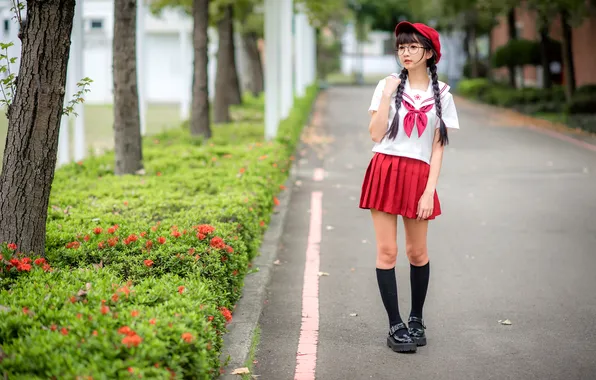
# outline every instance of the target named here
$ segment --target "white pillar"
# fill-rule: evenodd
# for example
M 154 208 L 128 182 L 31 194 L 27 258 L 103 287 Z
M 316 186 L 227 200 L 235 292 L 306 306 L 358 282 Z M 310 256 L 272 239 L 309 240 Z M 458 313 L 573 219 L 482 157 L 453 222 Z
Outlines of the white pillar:
M 294 94 L 293 87 L 293 0 L 281 0 L 281 15 L 280 19 L 281 23 L 281 29 L 280 33 L 281 37 L 281 83 L 281 119 L 287 118 L 293 105 L 293 98 Z
M 265 84 L 265 139 L 270 140 L 276 137 L 280 118 L 280 52 L 281 54 L 280 46 L 281 42 L 280 33 L 280 0 L 265 0 Z
M 307 16 L 301 12 L 295 16 L 295 30 L 294 53 L 294 66 L 295 72 L 296 94 L 299 98 L 305 96 L 306 81 L 305 53 L 306 39 L 305 33 L 307 32 L 308 22 Z
M 145 92 L 146 86 L 144 73 L 145 57 L 145 52 L 144 48 L 146 7 L 144 3 L 145 0 L 137 0 L 136 46 L 137 76 L 137 84 L 139 103 L 139 108 L 141 132 L 142 137 L 146 135 L 146 101 Z
M 83 1 L 77 1 L 73 23 L 71 54 L 73 61 L 72 72 L 69 76 L 73 84 L 71 95 L 79 91 L 77 86 L 77 82 L 84 78 L 84 34 Z M 85 116 L 83 103 L 77 103 L 74 107 L 74 111 L 79 116 L 75 116 L 74 143 L 74 160 L 77 161 L 84 159 L 86 155 L 87 147 L 85 135 Z
M 180 116 L 181 120 L 187 120 L 190 116 L 191 90 L 192 67 L 190 59 L 189 59 L 192 47 L 190 43 L 190 38 L 189 31 L 186 24 L 181 22 L 179 31 L 180 51 L 180 56 L 182 71 L 182 81 L 181 85 L 182 91 L 180 101 Z

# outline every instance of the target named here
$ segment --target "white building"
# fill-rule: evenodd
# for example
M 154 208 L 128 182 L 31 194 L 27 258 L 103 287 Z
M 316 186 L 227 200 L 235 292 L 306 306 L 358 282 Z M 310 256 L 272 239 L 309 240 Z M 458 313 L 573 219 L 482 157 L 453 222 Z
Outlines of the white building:
M 143 33 L 139 61 L 143 63 L 139 73 L 146 101 L 150 103 L 180 103 L 190 100 L 193 58 L 192 35 L 193 22 L 191 17 L 182 11 L 167 9 L 160 15 L 154 16 L 146 9 L 142 22 Z M 113 0 L 83 0 L 84 44 L 83 75 L 92 79 L 91 91 L 84 96 L 88 104 L 111 104 L 113 99 L 112 58 L 112 47 L 114 15 Z M 14 13 L 9 9 L 13 6 L 10 0 L 0 0 L 0 15 L 2 22 L 2 33 L 0 37 L 2 42 L 12 41 L 15 45 L 9 52 L 9 56 L 17 58 L 20 54 L 20 41 L 17 36 L 18 32 L 18 25 L 14 19 Z M 209 93 L 213 97 L 216 71 L 217 31 L 209 29 Z M 237 62 L 241 77 L 245 60 L 240 38 L 236 38 Z M 18 72 L 18 61 L 11 68 Z

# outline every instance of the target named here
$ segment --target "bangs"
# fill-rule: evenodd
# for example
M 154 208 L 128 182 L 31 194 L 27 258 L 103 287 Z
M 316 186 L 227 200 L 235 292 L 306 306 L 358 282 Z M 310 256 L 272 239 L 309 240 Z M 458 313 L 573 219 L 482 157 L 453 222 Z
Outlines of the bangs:
M 396 46 L 403 45 L 403 44 L 422 43 L 422 38 L 417 33 L 413 31 L 409 32 L 403 32 L 398 34 L 396 40 Z

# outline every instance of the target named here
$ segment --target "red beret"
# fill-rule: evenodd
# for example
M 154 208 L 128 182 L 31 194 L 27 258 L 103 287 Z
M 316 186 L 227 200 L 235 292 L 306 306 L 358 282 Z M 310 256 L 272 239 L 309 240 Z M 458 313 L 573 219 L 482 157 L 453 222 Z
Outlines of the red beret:
M 405 21 L 401 21 L 403 22 L 398 23 L 395 29 L 395 36 L 404 31 L 408 29 L 413 29 L 422 35 L 430 40 L 437 55 L 436 58 L 436 63 L 438 63 L 441 57 L 441 47 L 440 43 L 439 34 L 436 30 L 424 24 L 420 23 L 412 23 Z

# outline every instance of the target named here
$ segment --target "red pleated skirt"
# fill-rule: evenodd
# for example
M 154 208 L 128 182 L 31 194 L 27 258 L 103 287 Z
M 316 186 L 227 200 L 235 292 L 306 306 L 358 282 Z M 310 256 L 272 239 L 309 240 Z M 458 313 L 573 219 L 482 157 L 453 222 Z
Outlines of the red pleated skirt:
M 413 219 L 417 217 L 418 203 L 426 187 L 430 170 L 430 165 L 423 161 L 405 157 L 375 153 L 367 169 L 363 182 L 359 207 L 363 209 L 372 209 Z M 427 220 L 433 219 L 441 214 L 440 203 L 435 190 L 433 213 Z

